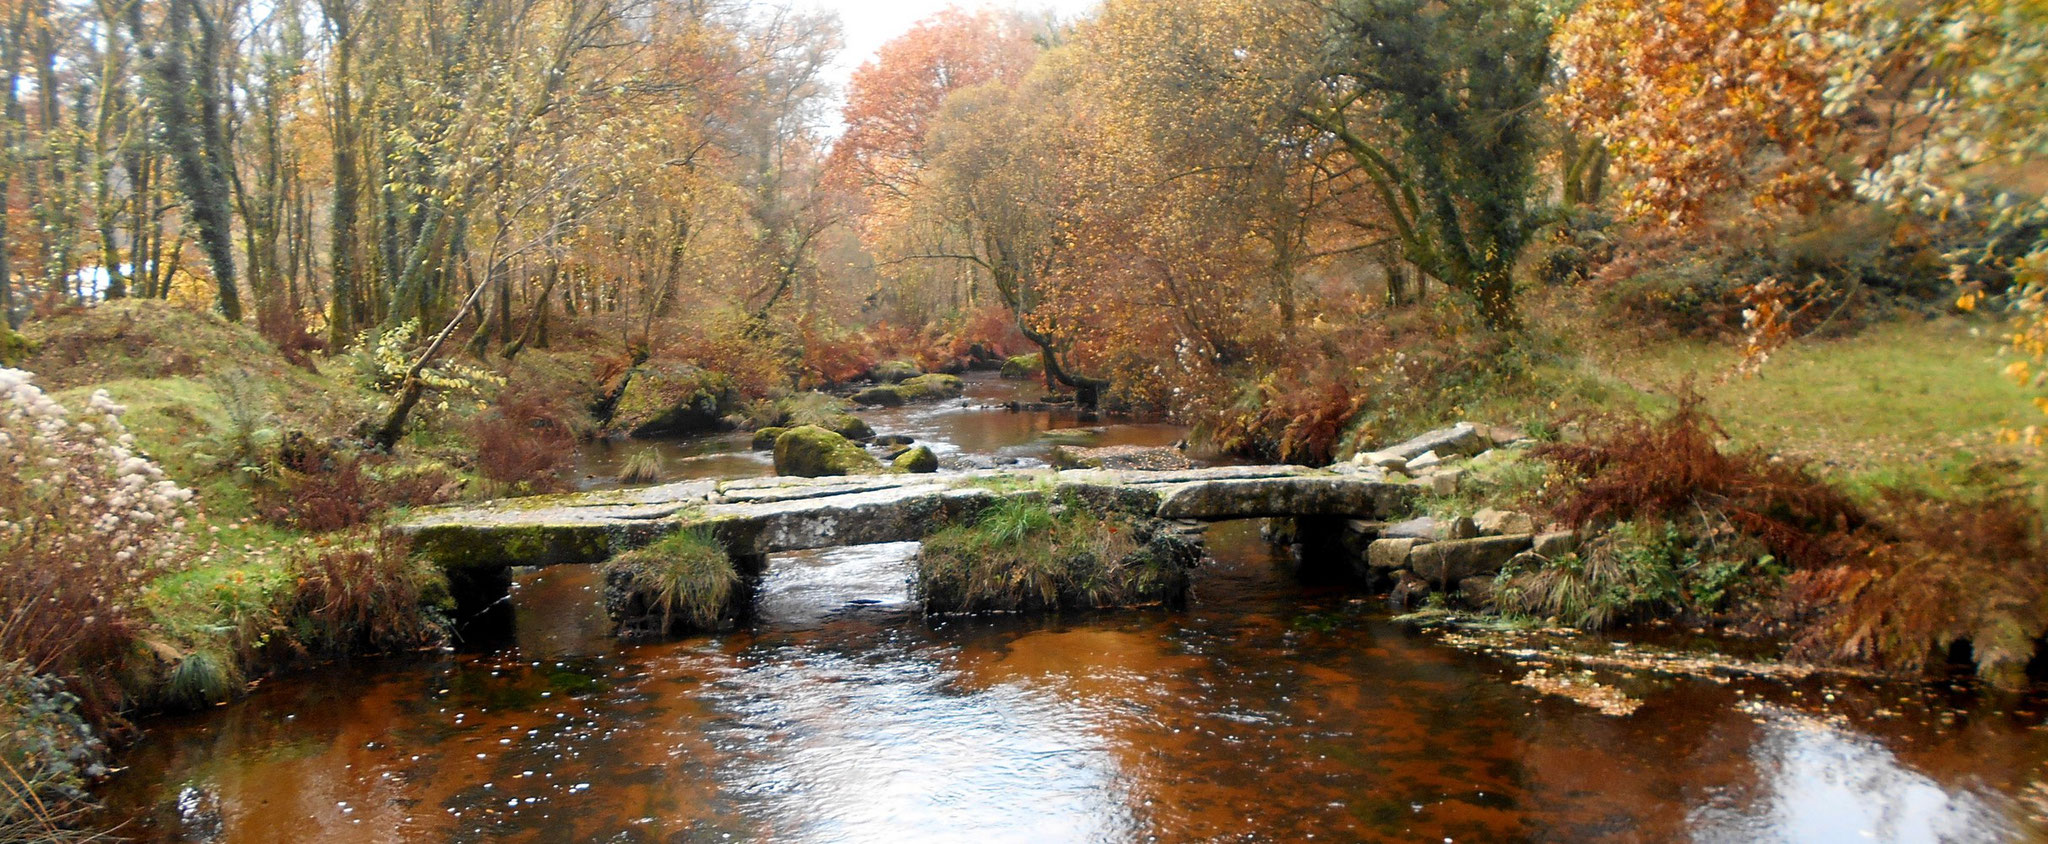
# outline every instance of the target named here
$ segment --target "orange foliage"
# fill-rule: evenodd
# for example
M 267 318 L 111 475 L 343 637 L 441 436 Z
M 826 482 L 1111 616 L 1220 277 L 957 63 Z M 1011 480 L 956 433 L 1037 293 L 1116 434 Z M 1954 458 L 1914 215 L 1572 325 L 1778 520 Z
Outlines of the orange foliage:
M 923 167 L 928 125 L 950 92 L 994 81 L 1015 81 L 1031 66 L 1036 50 L 1022 17 L 988 10 L 969 12 L 950 7 L 914 25 L 909 31 L 887 43 L 852 75 L 843 118 L 848 128 L 834 147 L 828 168 L 834 183 L 863 192 L 872 201 L 885 206 L 901 198 L 917 180 Z
M 1845 191 L 1826 161 L 1842 132 L 1839 122 L 1826 114 L 1827 69 L 1820 53 L 1798 42 L 1778 0 L 1694 3 L 1683 0 L 1588 0 L 1559 26 L 1553 48 L 1567 80 L 1552 100 L 1575 132 L 1608 143 L 1615 164 L 1632 179 L 1623 187 L 1625 209 L 1633 216 L 1660 226 L 1687 227 L 1702 222 L 1711 204 L 1726 196 L 1745 197 L 1759 209 L 1809 209 L 1815 199 Z

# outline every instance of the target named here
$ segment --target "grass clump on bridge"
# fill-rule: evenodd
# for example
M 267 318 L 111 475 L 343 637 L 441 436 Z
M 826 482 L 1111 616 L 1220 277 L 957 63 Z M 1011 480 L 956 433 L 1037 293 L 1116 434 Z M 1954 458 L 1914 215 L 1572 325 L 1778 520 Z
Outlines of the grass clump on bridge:
M 615 556 L 602 566 L 607 611 L 622 633 L 658 634 L 683 631 L 716 629 L 736 617 L 744 582 L 729 554 L 705 527 L 677 531 L 650 545 Z
M 1190 571 L 1201 556 L 1200 545 L 1159 520 L 1120 513 L 1094 511 L 1075 501 L 1022 495 L 993 505 L 971 524 L 949 527 L 927 538 L 917 561 L 917 594 L 927 612 L 1032 612 L 1177 604 L 1186 598 Z

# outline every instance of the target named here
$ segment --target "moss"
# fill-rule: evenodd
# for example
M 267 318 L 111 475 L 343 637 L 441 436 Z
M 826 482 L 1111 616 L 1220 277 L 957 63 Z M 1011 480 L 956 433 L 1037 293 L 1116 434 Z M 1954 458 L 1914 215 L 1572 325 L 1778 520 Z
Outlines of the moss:
M 790 428 L 777 426 L 762 428 L 755 432 L 752 441 L 752 448 L 756 450 L 772 450 L 778 438 Z
M 816 426 L 802 426 L 787 430 L 776 440 L 774 462 L 778 475 L 812 477 L 879 473 L 882 468 L 880 462 L 863 448 L 840 435 Z
M 1026 379 L 1036 377 L 1042 374 L 1044 370 L 1042 355 L 1038 353 L 1011 356 L 1003 362 L 1000 372 L 1001 377 L 1011 379 Z
M 917 560 L 916 586 L 920 600 L 928 612 L 1023 611 L 1032 612 L 1177 604 L 1185 599 L 1191 569 L 1202 556 L 1198 545 L 1162 521 L 1119 513 L 1099 513 L 1072 501 L 1049 503 L 1044 496 L 1020 496 L 998 503 L 982 513 L 972 525 L 948 527 L 927 538 Z
M 923 371 L 917 364 L 907 361 L 897 360 L 885 362 L 876 366 L 871 374 L 873 379 L 884 384 L 894 384 L 923 375 Z
M 907 399 L 903 392 L 895 386 L 877 386 L 861 390 L 853 395 L 853 401 L 863 406 L 880 407 L 897 407 L 906 403 Z
M 903 392 L 909 401 L 934 400 L 957 398 L 964 393 L 964 382 L 958 376 L 939 373 L 933 373 L 912 378 L 897 386 Z
M 722 429 L 725 418 L 739 406 L 739 396 L 731 378 L 685 363 L 663 362 L 646 364 L 633 370 L 624 391 L 613 409 L 609 427 L 636 437 L 676 436 Z
M 28 359 L 35 352 L 36 344 L 23 335 L 4 326 L 0 326 L 0 366 L 16 366 Z
M 855 403 L 865 406 L 877 406 L 892 407 L 912 402 L 942 400 L 960 397 L 964 392 L 964 382 L 956 375 L 935 373 L 913 377 L 894 385 L 870 387 L 855 394 L 852 398 Z
M 739 617 L 746 597 L 743 580 L 730 556 L 707 528 L 699 527 L 676 531 L 650 545 L 620 555 L 602 565 L 607 612 L 623 632 L 660 633 L 716 629 Z
M 479 527 L 462 525 L 438 525 L 420 530 L 413 536 L 415 552 L 448 569 L 475 567 L 494 568 L 509 565 L 531 565 L 598 562 L 608 556 L 612 547 L 609 535 L 602 530 L 583 525 L 541 525 Z
M 939 468 L 939 462 L 935 453 L 928 447 L 920 445 L 905 450 L 892 461 L 891 467 L 895 472 L 920 474 L 935 473 Z

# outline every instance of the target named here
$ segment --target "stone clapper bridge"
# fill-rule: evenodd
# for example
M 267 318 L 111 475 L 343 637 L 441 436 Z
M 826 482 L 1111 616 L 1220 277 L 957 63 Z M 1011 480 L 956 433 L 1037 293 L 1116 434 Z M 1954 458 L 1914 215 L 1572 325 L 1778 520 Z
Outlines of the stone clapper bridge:
M 419 510 L 395 527 L 412 538 L 415 551 L 443 567 L 462 591 L 479 587 L 501 593 L 511 567 L 596 563 L 679 530 L 704 527 L 726 548 L 743 571 L 761 572 L 769 554 L 842 546 L 919 540 L 948 525 L 971 522 L 980 512 L 1008 496 L 1053 496 L 1079 499 L 1090 506 L 1177 521 L 1204 522 L 1257 518 L 1293 519 L 1305 535 L 1313 524 L 1340 530 L 1346 520 L 1375 520 L 1406 511 L 1418 491 L 1415 485 L 1389 482 L 1374 474 L 1291 466 L 1239 466 L 1167 471 L 1024 469 L 945 474 L 687 481 L 643 488 L 541 496 Z M 495 599 L 470 592 L 469 599 Z

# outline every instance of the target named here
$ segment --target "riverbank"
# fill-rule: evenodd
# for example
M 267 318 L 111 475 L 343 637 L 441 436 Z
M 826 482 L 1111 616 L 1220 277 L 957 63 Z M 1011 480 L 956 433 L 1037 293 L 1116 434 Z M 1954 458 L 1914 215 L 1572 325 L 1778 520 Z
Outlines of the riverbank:
M 80 404 L 101 388 L 125 406 L 141 452 L 162 463 L 168 476 L 197 490 L 198 508 L 185 531 L 195 546 L 186 567 L 151 583 L 142 602 L 150 614 L 134 651 L 145 671 L 124 672 L 130 714 L 210 705 L 233 698 L 255 680 L 352 656 L 441 645 L 452 605 L 436 570 L 375 539 L 380 510 L 570 487 L 624 471 L 590 464 L 575 443 L 606 428 L 607 421 L 585 407 L 629 387 L 634 366 L 593 351 L 529 352 L 514 366 L 450 368 L 451 381 L 390 454 L 367 453 L 346 443 L 389 396 L 375 350 L 294 364 L 247 333 L 201 315 L 126 303 L 96 310 L 72 325 L 53 320 L 31 364 L 49 372 L 58 399 Z M 1484 390 L 1435 397 L 1387 396 L 1369 421 L 1373 429 L 1414 433 L 1447 418 L 1485 419 L 1543 442 L 1580 442 L 1601 414 L 1665 413 L 1675 402 L 1656 390 L 1689 377 L 1731 436 L 1721 449 L 1777 444 L 1764 460 L 1810 460 L 1814 474 L 1864 508 L 1883 505 L 1888 487 L 1912 487 L 1933 505 L 2025 493 L 2033 475 L 2016 447 L 1997 438 L 2023 397 L 1991 364 L 1997 346 L 1978 322 L 1943 319 L 1886 324 L 1846 338 L 1793 345 L 1759 379 L 1719 380 L 1733 354 L 1703 343 L 1591 344 L 1579 353 L 1558 346 L 1558 327 L 1537 324 L 1528 343 Z M 718 428 L 804 420 L 878 420 L 893 436 L 930 442 L 948 468 L 1056 458 L 1060 444 L 1141 446 L 1182 459 L 1172 445 L 1187 432 L 1165 425 L 1074 429 L 1085 417 L 1077 410 L 973 410 L 942 402 L 857 411 L 813 393 L 748 404 L 752 417 L 715 420 Z M 1485 509 L 1528 512 L 1553 492 L 1543 459 L 1520 454 L 1428 498 L 1423 512 L 1449 522 Z M 1743 594 L 1760 617 L 1783 617 L 1765 598 L 1786 596 L 1785 576 L 1753 554 L 1714 574 L 1718 593 Z M 677 391 L 671 410 L 693 405 L 717 374 L 669 369 L 697 387 Z M 750 436 L 737 433 L 704 445 L 723 461 L 744 459 Z M 1453 608 L 1462 583 L 1409 594 Z M 717 463 L 685 468 L 657 462 L 652 478 L 671 479 L 680 471 L 721 473 Z M 1964 604 L 1994 591 L 1979 585 L 1944 594 Z M 1502 567 L 1494 579 L 1503 587 L 1533 570 Z M 1544 623 L 1548 615 L 1523 609 L 1507 614 L 1518 623 Z M 1945 667 L 1944 653 L 1894 670 Z M 1743 631 L 1791 640 L 1793 627 Z M 2009 653 L 1992 674 L 2013 683 Z M 192 355 L 153 358 L 163 348 L 195 348 Z M 1699 603 L 1681 589 L 1679 618 Z M 668 448 L 666 440 L 634 440 L 635 448 Z M 773 470 L 761 457 L 741 474 Z M 1040 436 L 1057 425 L 1069 435 Z

